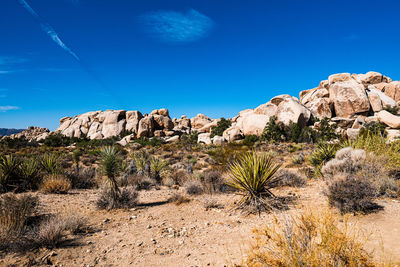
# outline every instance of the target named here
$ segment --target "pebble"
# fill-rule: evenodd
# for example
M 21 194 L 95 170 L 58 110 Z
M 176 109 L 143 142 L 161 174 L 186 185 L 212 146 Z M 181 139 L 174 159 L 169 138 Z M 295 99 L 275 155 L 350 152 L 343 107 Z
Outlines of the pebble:
M 136 218 L 138 217 L 135 215 L 131 216 L 130 215 L 129 220 L 137 219 Z
M 139 247 L 143 245 L 143 242 L 142 241 L 138 241 L 136 245 L 138 246 L 136 247 Z
M 109 220 L 111 219 L 107 218 L 106 219 L 102 221 L 105 223 L 107 223 L 111 221 Z
M 151 225 L 147 225 L 146 227 L 147 229 L 151 229 L 153 227 Z

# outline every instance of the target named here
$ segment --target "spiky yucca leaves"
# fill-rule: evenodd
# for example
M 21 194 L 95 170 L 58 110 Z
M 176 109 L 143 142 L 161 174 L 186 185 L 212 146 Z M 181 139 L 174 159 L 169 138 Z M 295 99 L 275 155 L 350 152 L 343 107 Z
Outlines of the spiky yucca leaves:
M 165 170 L 168 165 L 168 162 L 155 157 L 152 157 L 150 160 L 150 165 L 151 175 L 154 180 L 159 184 L 161 184 L 162 181 L 161 174 L 162 171 Z
M 280 164 L 274 164 L 271 156 L 264 154 L 259 154 L 254 151 L 243 154 L 236 160 L 229 164 L 229 176 L 227 184 L 237 190 L 243 197 L 239 203 L 239 207 L 249 211 L 249 212 L 267 210 L 267 211 L 273 209 L 273 206 L 269 200 L 274 199 L 274 194 L 269 190 L 279 181 L 279 177 L 273 177 L 280 167 Z
M 106 180 L 113 196 L 114 200 L 117 200 L 120 195 L 120 190 L 116 179 L 120 174 L 122 170 L 122 159 L 119 153 L 114 146 L 105 146 L 101 151 L 100 172 L 107 178 Z
M 56 175 L 60 174 L 61 170 L 59 159 L 59 156 L 53 153 L 47 153 L 42 156 L 40 160 L 40 164 L 43 170 L 47 173 L 52 175 Z
M 40 167 L 38 163 L 37 159 L 33 158 L 28 158 L 30 159 L 26 159 L 20 164 L 19 169 L 19 173 L 23 181 L 25 189 L 36 189 L 39 183 L 40 183 L 39 179 Z
M 335 157 L 335 155 L 339 147 L 335 144 L 324 143 L 320 143 L 310 156 L 310 162 L 315 168 L 316 175 L 317 174 L 321 174 L 321 169 L 324 164 Z
M 16 157 L 12 155 L 8 155 L 6 156 L 0 155 L 0 184 L 2 188 L 2 189 L 7 191 L 12 188 L 16 186 L 19 182 L 19 167 L 21 163 L 20 162 Z
M 150 155 L 145 151 L 138 151 L 130 154 L 130 156 L 134 162 L 138 173 L 142 175 L 145 175 L 146 165 L 147 164 L 150 162 Z

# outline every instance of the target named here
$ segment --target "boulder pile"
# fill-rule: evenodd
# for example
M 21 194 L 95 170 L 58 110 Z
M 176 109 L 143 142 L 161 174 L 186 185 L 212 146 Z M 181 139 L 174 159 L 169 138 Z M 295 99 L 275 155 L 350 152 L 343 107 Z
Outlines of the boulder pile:
M 60 120 L 60 125 L 55 132 L 68 137 L 81 137 L 85 136 L 90 139 L 103 139 L 113 137 L 120 137 L 119 144 L 128 145 L 133 139 L 145 137 L 149 138 L 154 137 L 162 139 L 166 142 L 174 142 L 179 140 L 182 134 L 198 133 L 198 142 L 209 144 L 221 144 L 241 139 L 249 135 L 255 135 L 260 136 L 272 116 L 276 117 L 277 121 L 287 125 L 293 122 L 301 126 L 310 126 L 317 127 L 318 123 L 312 126 L 313 118 L 318 119 L 330 118 L 331 123 L 336 123 L 338 133 L 351 138 L 355 138 L 363 126 L 369 122 L 380 122 L 386 125 L 390 136 L 400 136 L 400 117 L 396 112 L 399 106 L 400 98 L 400 81 L 392 81 L 392 79 L 377 72 L 369 72 L 365 74 L 358 74 L 342 73 L 329 76 L 327 80 L 321 81 L 317 87 L 312 89 L 301 91 L 298 98 L 290 95 L 281 95 L 273 97 L 270 101 L 255 108 L 241 111 L 237 116 L 231 119 L 231 127 L 225 130 L 221 136 L 211 136 L 212 128 L 218 125 L 219 119 L 212 119 L 202 114 L 196 116 L 192 118 L 183 117 L 171 119 L 168 109 L 158 109 L 144 115 L 138 111 L 112 110 L 88 112 L 74 117 L 65 117 Z M 47 129 L 31 127 L 24 132 L 14 135 L 13 138 L 22 137 L 41 140 L 50 134 Z
M 35 127 L 31 126 L 33 127 L 29 127 L 25 130 L 19 133 L 13 134 L 9 136 L 5 136 L 2 138 L 8 138 L 17 139 L 22 138 L 26 139 L 30 141 L 39 141 L 43 140 L 49 136 L 51 134 L 49 129 L 45 128 Z

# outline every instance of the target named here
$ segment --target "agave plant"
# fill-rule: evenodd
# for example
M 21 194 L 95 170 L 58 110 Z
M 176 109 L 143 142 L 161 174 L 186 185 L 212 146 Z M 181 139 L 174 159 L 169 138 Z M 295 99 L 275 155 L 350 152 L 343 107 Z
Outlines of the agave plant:
M 105 146 L 101 151 L 100 172 L 105 176 L 113 197 L 115 201 L 119 198 L 120 194 L 120 190 L 116 179 L 120 174 L 122 170 L 122 159 L 119 153 L 114 146 Z
M 19 176 L 19 170 L 20 162 L 15 156 L 11 155 L 3 156 L 5 155 L 0 155 L 0 184 L 3 188 L 7 190 L 11 187 L 15 186 L 18 182 Z
M 259 212 L 262 210 L 268 210 L 272 209 L 272 206 L 267 199 L 275 198 L 274 194 L 269 190 L 276 185 L 280 178 L 274 176 L 280 167 L 278 164 L 274 164 L 271 155 L 259 154 L 254 151 L 245 153 L 238 157 L 236 160 L 229 164 L 229 176 L 227 184 L 237 190 L 243 197 L 239 203 L 239 208 L 250 209 L 249 212 L 256 210 Z
M 59 159 L 59 156 L 53 153 L 48 153 L 43 155 L 40 161 L 40 164 L 44 171 L 49 174 L 54 175 L 60 174 L 61 170 Z
M 161 176 L 161 172 L 167 167 L 168 163 L 168 162 L 155 157 L 152 157 L 150 160 L 150 164 L 151 174 L 152 178 L 159 184 L 161 184 L 162 180 Z

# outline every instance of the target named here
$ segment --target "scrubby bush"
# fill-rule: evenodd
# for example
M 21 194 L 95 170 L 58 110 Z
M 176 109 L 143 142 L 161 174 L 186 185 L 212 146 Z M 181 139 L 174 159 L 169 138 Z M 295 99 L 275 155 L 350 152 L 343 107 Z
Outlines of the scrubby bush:
M 232 189 L 232 188 L 226 184 L 226 182 L 222 175 L 222 173 L 218 171 L 209 171 L 204 173 L 203 182 L 203 186 L 207 191 L 207 192 L 211 194 L 216 193 L 225 193 L 233 190 Z
M 41 186 L 41 190 L 46 193 L 64 194 L 68 192 L 71 188 L 71 182 L 65 177 L 61 175 L 56 175 L 52 174 L 54 175 L 49 175 L 46 177 L 44 179 Z
M 211 129 L 211 138 L 215 136 L 222 136 L 223 132 L 230 127 L 232 123 L 231 121 L 224 118 L 221 118 L 219 122 L 218 120 L 217 126 L 213 126 Z
M 96 169 L 94 168 L 88 168 L 78 169 L 78 171 L 76 168 L 65 171 L 65 175 L 69 180 L 71 183 L 71 187 L 77 189 L 90 189 L 96 186 L 96 182 L 95 178 L 96 174 Z
M 360 177 L 350 175 L 346 175 L 342 178 L 337 178 L 328 185 L 327 194 L 328 199 L 330 205 L 338 208 L 342 213 L 351 212 L 365 212 L 369 211 L 378 207 L 374 200 L 376 196 L 377 192 L 375 187 L 373 187 L 369 181 Z
M 246 135 L 244 139 L 241 142 L 242 144 L 246 146 L 250 146 L 250 147 L 255 145 L 259 140 L 260 142 L 260 138 L 256 135 Z
M 197 180 L 189 180 L 191 181 L 187 181 L 184 186 L 187 194 L 192 195 L 198 195 L 203 193 L 203 188 L 201 182 Z
M 170 177 L 172 180 L 174 185 L 184 186 L 185 182 L 189 180 L 189 174 L 184 170 L 176 170 L 171 173 Z
M 114 192 L 109 188 L 103 188 L 96 203 L 98 208 L 101 209 L 105 209 L 109 210 L 111 209 L 128 208 L 126 209 L 133 208 L 137 203 L 138 194 L 137 191 L 133 188 L 123 188 L 119 195 L 115 195 Z
M 144 137 L 133 140 L 136 143 L 138 143 L 144 147 L 146 146 L 157 147 L 161 146 L 164 143 L 163 140 L 156 137 L 148 138 Z
M 191 199 L 183 195 L 176 193 L 174 194 L 169 198 L 167 202 L 169 203 L 173 203 L 178 206 L 179 205 L 190 202 L 191 200 Z
M 238 204 L 238 206 L 250 212 L 266 210 L 271 210 L 273 207 L 268 199 L 274 198 L 274 194 L 270 190 L 272 186 L 276 184 L 279 177 L 275 176 L 275 173 L 279 170 L 280 166 L 273 163 L 272 158 L 264 154 L 259 154 L 254 151 L 242 155 L 236 160 L 231 163 L 229 169 L 229 176 L 227 184 L 236 189 L 238 193 L 242 195 L 242 198 Z
M 227 170 L 229 163 L 236 159 L 239 156 L 243 153 L 249 150 L 248 149 L 248 148 L 238 144 L 232 143 L 228 143 L 227 145 L 214 147 L 207 150 L 206 153 L 211 156 L 212 160 L 214 161 L 212 165 L 214 165 L 213 167 L 217 170 L 222 172 Z
M 385 110 L 394 115 L 398 115 L 399 109 L 399 107 L 397 106 L 387 106 L 383 108 Z
M 283 169 L 285 170 L 281 170 L 276 174 L 279 178 L 277 185 L 280 186 L 303 187 L 307 184 L 307 178 L 302 175 L 300 175 L 296 173 Z
M 385 137 L 387 136 L 386 125 L 382 123 L 378 122 L 368 122 L 370 123 L 366 123 L 363 128 L 360 129 L 360 136 L 375 135 L 377 135 Z
M 348 221 L 341 218 L 329 211 L 324 213 L 313 213 L 308 211 L 297 216 L 280 220 L 276 219 L 264 228 L 255 230 L 256 238 L 248 254 L 245 262 L 246 266 L 280 266 L 284 267 L 301 266 L 319 267 L 320 266 L 346 266 L 350 267 L 371 266 L 377 266 L 371 256 L 363 248 L 360 237 L 354 234 L 353 228 L 349 225 Z

